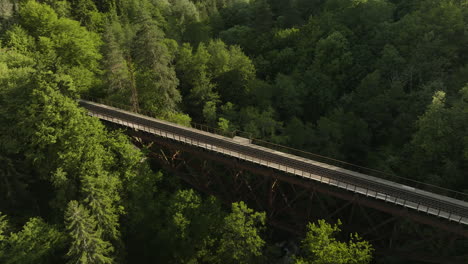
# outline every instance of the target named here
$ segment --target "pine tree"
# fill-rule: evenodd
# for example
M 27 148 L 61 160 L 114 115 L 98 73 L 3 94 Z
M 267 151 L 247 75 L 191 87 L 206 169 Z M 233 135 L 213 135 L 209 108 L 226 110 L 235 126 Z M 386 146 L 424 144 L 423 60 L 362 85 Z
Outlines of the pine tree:
M 111 97 L 111 100 L 125 102 L 125 104 L 131 103 L 133 107 L 133 111 L 139 112 L 138 97 L 135 80 L 135 66 L 128 50 L 128 44 L 129 40 L 126 40 L 124 27 L 122 25 L 117 16 L 111 16 L 110 20 L 103 35 L 103 39 L 105 43 L 103 51 L 104 57 L 104 64 L 106 87 L 107 95 Z M 130 96 L 130 101 L 127 100 Z
M 104 38 L 106 43 L 104 51 L 105 57 L 104 64 L 105 70 L 105 74 L 107 86 L 107 93 L 112 96 L 127 98 L 131 92 L 132 82 L 132 73 L 129 66 L 127 62 L 124 58 L 124 54 L 116 38 L 115 34 L 112 29 L 112 25 L 109 25 L 104 35 Z
M 71 241 L 71 245 L 67 254 L 70 264 L 104 264 L 113 263 L 112 258 L 108 256 L 113 250 L 109 242 L 105 241 L 101 238 L 101 231 L 96 228 L 96 222 L 87 209 L 76 201 L 71 201 L 68 205 L 65 215 L 66 225 Z
M 173 55 L 170 51 L 171 43 L 164 38 L 164 32 L 154 23 L 150 21 L 144 21 L 140 30 L 136 33 L 136 37 L 134 43 L 134 58 L 138 68 L 137 75 L 137 86 L 139 91 L 138 96 L 142 106 L 147 110 L 151 111 L 160 116 L 163 116 L 170 112 L 175 112 L 178 104 L 181 100 L 181 96 L 177 87 L 179 82 L 176 76 L 175 70 L 172 65 Z

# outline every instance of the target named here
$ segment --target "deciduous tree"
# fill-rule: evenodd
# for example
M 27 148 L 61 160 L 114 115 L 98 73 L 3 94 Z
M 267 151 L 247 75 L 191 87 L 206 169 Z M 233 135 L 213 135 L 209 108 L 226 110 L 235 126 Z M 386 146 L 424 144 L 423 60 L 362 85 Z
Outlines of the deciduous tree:
M 360 264 L 371 263 L 373 248 L 368 242 L 364 241 L 356 234 L 351 234 L 349 242 L 341 242 L 336 240 L 335 236 L 340 230 L 339 226 L 341 223 L 339 220 L 337 224 L 332 225 L 327 223 L 323 220 L 319 220 L 317 224 L 313 223 L 309 223 L 306 237 L 302 242 L 302 246 L 306 257 L 296 257 L 296 264 L 328 264 L 332 263 L 341 264 Z

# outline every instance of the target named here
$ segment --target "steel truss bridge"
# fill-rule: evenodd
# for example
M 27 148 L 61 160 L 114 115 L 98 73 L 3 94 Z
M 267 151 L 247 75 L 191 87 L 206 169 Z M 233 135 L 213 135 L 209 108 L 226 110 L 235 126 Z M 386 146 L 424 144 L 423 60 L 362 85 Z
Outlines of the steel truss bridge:
M 316 155 L 311 158 L 304 157 L 306 153 L 298 151 L 299 155 L 293 155 L 291 149 L 283 148 L 279 151 L 279 146 L 261 141 L 251 140 L 227 134 L 223 132 L 217 133 L 179 125 L 122 109 L 123 107 L 113 107 L 109 105 L 80 99 L 79 104 L 87 110 L 89 115 L 116 126 L 127 128 L 128 133 L 148 142 L 153 142 L 172 150 L 172 154 L 159 158 L 166 162 L 167 168 L 177 172 L 182 167 L 188 168 L 191 159 L 202 159 L 203 162 L 197 161 L 197 165 L 187 169 L 185 180 L 196 188 L 231 201 L 242 199 L 249 200 L 259 209 L 266 211 L 271 224 L 290 232 L 299 233 L 303 232 L 305 223 L 317 217 L 331 219 L 338 216 L 343 217 L 343 211 L 348 213 L 344 222 L 356 222 L 367 227 L 359 231 L 366 239 L 366 234 L 375 233 L 379 240 L 384 240 L 386 249 L 398 243 L 396 226 L 388 232 L 382 231 L 384 226 L 399 218 L 421 223 L 438 231 L 438 237 L 428 238 L 446 242 L 445 247 L 452 247 L 460 237 L 465 243 L 468 238 L 468 195 L 412 181 L 407 179 L 381 174 L 376 171 L 345 163 L 332 164 L 338 162 Z M 203 165 L 205 161 L 212 161 L 233 167 L 231 181 L 227 182 L 218 175 L 209 175 L 209 170 Z M 430 263 L 463 263 L 468 259 L 468 255 L 448 260 L 437 251 L 435 256 L 421 256 L 406 252 L 408 259 L 416 259 Z M 338 204 L 329 201 L 328 197 L 335 197 L 344 202 Z M 177 158 L 180 152 L 188 153 L 187 157 Z M 263 178 L 248 176 L 247 172 L 263 176 Z M 376 212 L 369 214 L 365 208 L 370 208 Z M 419 238 L 427 241 L 427 234 Z M 364 215 L 357 220 L 356 214 Z M 382 211 L 388 216 L 383 218 Z M 197 173 L 204 176 L 195 177 Z M 325 213 L 317 214 L 318 210 Z M 312 203 L 313 198 L 318 201 Z

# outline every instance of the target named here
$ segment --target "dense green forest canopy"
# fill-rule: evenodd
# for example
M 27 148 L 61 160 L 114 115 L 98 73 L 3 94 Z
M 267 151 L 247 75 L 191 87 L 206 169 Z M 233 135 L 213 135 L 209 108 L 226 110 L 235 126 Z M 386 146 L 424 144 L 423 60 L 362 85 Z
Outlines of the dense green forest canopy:
M 121 132 L 108 130 L 97 120 L 86 115 L 75 103 L 80 96 L 89 95 L 132 106 L 164 119 L 186 125 L 193 121 L 229 131 L 241 130 L 259 138 L 370 167 L 459 191 L 468 192 L 468 13 L 468 3 L 462 0 L 70 0 L 0 0 L 0 263 L 271 263 L 271 247 L 263 237 L 267 217 L 239 201 L 226 208 L 218 201 L 183 187 L 170 175 L 151 168 L 144 156 Z M 300 256 L 289 259 L 293 263 L 369 263 L 372 247 L 355 235 L 347 243 L 335 240 L 338 226 L 320 222 L 309 225 Z

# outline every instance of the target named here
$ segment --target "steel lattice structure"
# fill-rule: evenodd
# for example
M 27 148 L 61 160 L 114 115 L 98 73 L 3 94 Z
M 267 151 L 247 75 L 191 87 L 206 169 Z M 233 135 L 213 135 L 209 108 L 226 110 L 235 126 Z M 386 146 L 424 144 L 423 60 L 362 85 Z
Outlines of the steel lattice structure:
M 267 212 L 270 224 L 293 233 L 303 233 L 306 221 L 322 218 L 329 219 L 346 216 L 344 220 L 354 227 L 365 236 L 371 233 L 375 243 L 383 243 L 382 248 L 390 249 L 405 237 L 398 237 L 398 226 L 393 224 L 393 229 L 384 227 L 402 219 L 409 219 L 432 227 L 443 232 L 431 231 L 431 239 L 440 239 L 446 246 L 460 238 L 468 238 L 468 203 L 460 200 L 330 165 L 255 145 L 245 140 L 239 140 L 186 127 L 109 106 L 88 101 L 80 100 L 80 105 L 87 109 L 90 115 L 112 124 L 129 128 L 127 132 L 148 142 L 155 142 L 172 154 L 156 155 L 168 169 L 178 173 L 185 170 L 184 180 L 197 189 L 217 196 L 228 202 L 242 198 L 255 205 L 255 209 Z M 228 177 L 221 178 L 210 172 L 210 166 L 204 167 L 200 160 L 213 161 L 234 168 Z M 430 263 L 458 263 L 459 259 L 438 258 L 433 256 L 424 260 Z M 341 202 L 327 203 L 327 196 L 338 198 Z M 356 220 L 355 214 L 363 215 L 365 221 Z M 258 177 L 245 176 L 249 173 L 262 176 Z M 421 254 L 414 258 L 421 260 Z M 407 252 L 409 259 L 413 253 Z M 375 211 L 369 212 L 369 207 Z M 190 161 L 198 158 L 196 162 Z

